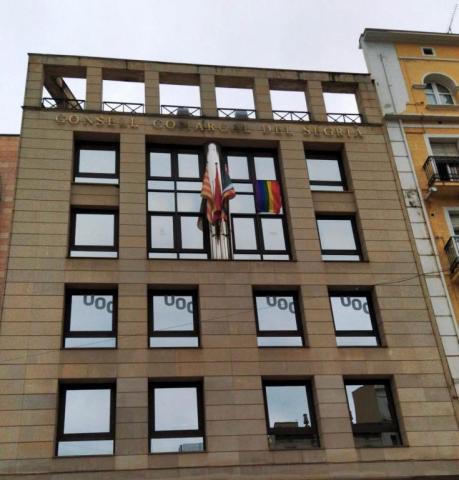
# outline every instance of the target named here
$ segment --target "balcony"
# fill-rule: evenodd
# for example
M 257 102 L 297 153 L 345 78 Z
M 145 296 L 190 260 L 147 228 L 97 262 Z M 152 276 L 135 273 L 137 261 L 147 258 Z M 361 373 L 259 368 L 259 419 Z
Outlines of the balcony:
M 252 109 L 246 109 L 218 108 L 218 116 L 222 118 L 230 118 L 238 120 L 247 120 L 256 118 L 256 110 Z
M 305 111 L 291 111 L 277 110 L 273 110 L 273 119 L 276 120 L 286 121 L 309 122 L 310 118 L 309 112 Z
M 134 114 L 144 113 L 144 104 L 142 103 L 115 102 L 112 101 L 102 101 L 103 111 L 112 112 Z
M 201 115 L 201 107 L 188 106 L 168 105 L 161 105 L 161 114 L 167 115 L 171 115 L 181 117 L 191 117 L 189 116 L 200 117 Z
M 453 281 L 458 281 L 459 279 L 459 236 L 452 236 L 448 241 L 445 246 L 445 250 L 448 260 Z
M 343 123 L 358 124 L 362 123 L 362 115 L 357 113 L 327 113 L 327 121 L 331 123 Z
M 52 109 L 73 110 L 80 111 L 85 108 L 85 100 L 79 100 L 71 98 L 58 98 L 46 97 L 42 99 L 42 104 L 41 104 L 43 108 Z
M 444 193 L 448 191 L 453 194 L 457 194 L 456 188 L 451 191 L 451 187 L 458 187 L 459 181 L 459 156 L 429 156 L 423 166 L 425 172 L 427 177 L 429 187 L 435 186 L 436 190 L 442 190 Z

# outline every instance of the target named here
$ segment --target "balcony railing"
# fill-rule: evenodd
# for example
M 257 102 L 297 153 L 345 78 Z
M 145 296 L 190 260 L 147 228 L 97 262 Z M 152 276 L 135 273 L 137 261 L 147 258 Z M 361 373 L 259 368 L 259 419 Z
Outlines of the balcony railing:
M 273 119 L 276 120 L 291 121 L 295 121 L 310 122 L 310 117 L 309 112 L 303 111 L 291 111 L 273 110 Z
M 450 268 L 451 273 L 456 272 L 455 271 L 459 265 L 459 236 L 452 236 L 448 241 L 445 246 L 445 251 L 449 262 Z
M 166 105 L 161 105 L 161 114 L 179 116 L 186 117 L 193 116 L 197 116 L 197 117 L 201 116 L 201 107 L 188 106 Z
M 225 118 L 231 118 L 239 120 L 243 120 L 254 119 L 256 118 L 256 110 L 242 109 L 222 108 L 218 108 L 218 116 Z
M 426 161 L 423 167 L 427 177 L 429 187 L 438 182 L 459 182 L 459 156 L 429 156 Z
M 350 123 L 355 124 L 362 123 L 362 115 L 357 113 L 327 113 L 327 121 L 333 123 Z
M 144 113 L 144 104 L 140 103 L 136 103 L 114 102 L 109 102 L 107 101 L 102 103 L 103 109 L 104 111 L 135 114 Z
M 64 98 L 55 98 L 47 97 L 42 99 L 42 103 L 41 104 L 43 108 L 54 109 L 77 110 L 79 111 L 84 109 L 85 105 L 85 101 L 83 100 L 72 99 Z

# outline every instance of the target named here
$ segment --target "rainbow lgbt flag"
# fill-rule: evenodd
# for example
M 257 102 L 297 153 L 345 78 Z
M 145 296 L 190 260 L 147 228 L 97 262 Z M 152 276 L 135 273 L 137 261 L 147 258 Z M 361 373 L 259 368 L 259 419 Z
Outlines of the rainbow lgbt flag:
M 279 182 L 274 180 L 258 180 L 255 184 L 255 190 L 256 206 L 257 212 L 272 213 L 279 214 L 282 207 L 282 197 Z

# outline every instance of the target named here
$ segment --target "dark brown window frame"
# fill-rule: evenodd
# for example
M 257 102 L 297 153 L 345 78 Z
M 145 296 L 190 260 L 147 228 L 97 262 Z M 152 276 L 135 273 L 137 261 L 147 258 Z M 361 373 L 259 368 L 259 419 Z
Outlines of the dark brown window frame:
M 254 157 L 258 156 L 263 157 L 272 157 L 274 161 L 274 165 L 276 176 L 276 180 L 280 186 L 282 198 L 282 204 L 283 214 L 277 214 L 261 213 L 256 211 L 256 205 L 254 213 L 231 213 L 231 202 L 230 205 L 230 215 L 231 245 L 232 255 L 260 255 L 260 260 L 265 261 L 270 261 L 270 258 L 264 259 L 264 255 L 284 255 L 289 257 L 286 261 L 291 261 L 291 252 L 286 215 L 285 199 L 279 165 L 277 151 L 272 149 L 260 149 L 222 148 L 222 157 L 225 167 L 228 163 L 227 156 L 242 156 L 247 158 L 247 162 L 249 178 L 245 179 L 232 178 L 232 183 L 250 184 L 253 188 L 253 192 L 237 192 L 237 195 L 252 195 L 256 204 L 255 193 L 255 181 L 256 181 Z M 233 218 L 254 218 L 255 238 L 257 248 L 249 250 L 245 249 L 236 250 L 235 233 Z M 266 250 L 263 237 L 262 222 L 263 219 L 281 219 L 286 250 Z M 243 260 L 237 259 L 237 262 Z
M 105 209 L 98 207 L 89 207 L 71 207 L 70 216 L 70 239 L 69 252 L 68 254 L 70 258 L 86 259 L 89 258 L 112 259 L 118 258 L 119 252 L 119 213 L 118 209 L 110 208 Z M 114 238 L 114 247 L 110 246 L 91 245 L 77 246 L 75 244 L 76 224 L 76 214 L 81 214 L 114 215 L 114 230 L 113 234 Z M 100 257 L 96 255 L 92 257 L 88 256 L 82 257 L 72 256 L 72 251 L 95 252 L 109 252 L 116 253 L 116 257 Z
M 75 141 L 74 146 L 74 161 L 73 182 L 88 185 L 94 184 L 95 185 L 119 185 L 120 165 L 120 152 L 119 143 L 96 141 L 92 142 L 88 141 Z M 80 162 L 80 150 L 96 150 L 115 151 L 115 174 L 93 173 L 85 173 L 79 172 Z M 82 177 L 96 180 L 99 179 L 108 179 L 117 180 L 117 183 L 101 183 L 93 182 L 89 183 L 76 181 L 76 177 Z
M 199 314 L 198 291 L 196 288 L 184 288 L 176 289 L 170 288 L 160 289 L 152 287 L 148 289 L 148 347 L 156 350 L 159 348 L 184 348 L 188 349 L 193 348 L 199 348 L 200 344 L 200 321 Z M 154 319 L 153 296 L 167 296 L 169 295 L 174 296 L 191 296 L 193 305 L 193 330 L 189 330 L 159 331 L 154 330 Z M 173 338 L 174 337 L 195 337 L 198 341 L 198 347 L 150 347 L 149 342 L 151 337 Z
M 389 411 L 393 420 L 390 424 L 384 425 L 380 423 L 353 424 L 350 412 L 349 413 L 354 437 L 363 436 L 367 434 L 373 434 L 389 432 L 395 432 L 398 434 L 400 445 L 394 446 L 368 447 L 359 447 L 362 448 L 394 448 L 399 446 L 403 446 L 403 441 L 400 429 L 392 391 L 392 383 L 390 379 L 384 378 L 367 378 L 361 379 L 354 377 L 345 377 L 344 380 L 345 391 L 348 407 L 349 409 L 349 400 L 346 387 L 349 385 L 384 385 L 388 401 Z
M 183 380 L 171 381 L 167 380 L 159 381 L 154 381 L 150 380 L 148 386 L 148 409 L 149 439 L 148 437 L 149 445 L 148 451 L 152 454 L 150 445 L 152 439 L 191 437 L 203 437 L 203 450 L 199 452 L 179 452 L 182 453 L 200 453 L 206 450 L 205 420 L 204 411 L 204 386 L 202 380 Z M 171 389 L 190 388 L 196 388 L 197 402 L 197 409 L 198 429 L 194 430 L 179 430 L 155 431 L 155 422 L 154 393 L 156 388 L 167 388 Z M 177 452 L 163 452 L 166 453 L 179 453 Z
M 118 290 L 115 288 L 96 288 L 92 287 L 84 288 L 77 288 L 67 287 L 65 293 L 64 320 L 64 325 L 62 343 L 62 349 L 68 350 L 79 349 L 77 350 L 91 349 L 91 350 L 100 348 L 104 350 L 117 349 L 118 311 Z M 71 317 L 71 299 L 73 295 L 113 295 L 112 327 L 111 331 L 70 331 Z M 115 338 L 115 347 L 89 347 L 65 347 L 65 340 L 69 338 Z
M 328 262 L 363 262 L 363 257 L 361 243 L 358 229 L 356 215 L 352 214 L 316 214 L 316 223 L 319 236 L 319 241 L 322 255 L 336 256 L 345 255 L 351 255 L 358 256 L 360 260 L 322 260 Z M 323 249 L 321 241 L 318 223 L 319 220 L 347 220 L 351 222 L 354 239 L 356 246 L 356 250 L 335 249 Z
M 376 348 L 381 347 L 381 338 L 379 332 L 379 328 L 376 315 L 376 311 L 374 307 L 374 294 L 371 290 L 367 289 L 360 291 L 336 289 L 329 289 L 329 295 L 330 307 L 333 319 L 333 324 L 335 335 L 335 337 L 375 337 L 377 344 L 373 346 L 366 346 L 352 345 L 340 346 L 337 348 Z M 373 330 L 337 330 L 331 301 L 331 297 L 341 297 L 343 296 L 351 297 L 353 296 L 366 297 L 372 329 Z
M 180 257 L 180 254 L 203 254 L 210 258 L 210 252 L 209 229 L 207 220 L 202 208 L 199 212 L 181 212 L 177 211 L 177 195 L 180 193 L 201 193 L 195 190 L 177 190 L 174 186 L 174 190 L 168 190 L 152 189 L 148 188 L 148 181 L 191 182 L 202 182 L 205 169 L 205 162 L 203 150 L 201 146 L 163 145 L 147 144 L 146 152 L 147 174 L 146 196 L 147 196 L 147 253 L 168 253 L 175 254 L 177 258 L 164 258 L 171 261 L 175 259 L 186 260 L 190 259 Z M 151 225 L 152 219 L 156 216 L 172 217 L 173 225 L 173 242 L 174 246 L 171 248 L 152 248 L 151 243 Z M 186 249 L 182 248 L 181 217 L 201 217 L 203 226 L 203 249 Z M 175 211 L 148 211 L 148 192 L 174 193 L 175 197 Z M 171 155 L 171 174 L 169 177 L 161 176 L 152 176 L 150 169 L 150 152 L 167 153 Z M 191 177 L 179 177 L 178 160 L 178 154 L 194 153 L 198 155 L 199 169 L 199 178 Z M 152 258 L 155 260 L 161 260 L 161 258 Z
M 273 380 L 269 379 L 262 379 L 262 385 L 267 431 L 268 435 L 272 435 L 286 438 L 311 439 L 317 442 L 317 446 L 320 446 L 320 442 L 317 424 L 317 416 L 316 416 L 312 381 L 309 379 L 285 379 L 287 380 L 277 379 Z M 311 427 L 286 428 L 277 428 L 270 427 L 270 420 L 269 413 L 266 390 L 268 386 L 304 386 L 306 391 L 306 396 L 309 409 Z
M 311 191 L 318 191 L 342 193 L 348 191 L 348 187 L 346 175 L 343 160 L 342 154 L 340 152 L 334 151 L 333 152 L 321 151 L 305 150 L 305 160 L 336 160 L 338 164 L 339 169 L 341 178 L 341 182 L 333 181 L 319 181 L 309 180 L 309 184 L 312 186 L 318 185 L 317 186 L 343 187 L 343 191 L 341 192 L 337 190 L 315 190 L 311 188 Z M 314 157 L 312 158 L 308 158 L 308 154 Z M 309 171 L 308 174 L 309 177 Z
M 115 443 L 116 417 L 116 381 L 110 382 L 101 382 L 93 381 L 86 383 L 74 383 L 71 381 L 59 381 L 58 407 L 58 411 L 56 435 L 55 450 L 55 456 L 61 458 L 58 454 L 59 442 L 74 441 L 111 440 Z M 71 390 L 97 390 L 110 389 L 110 432 L 66 434 L 64 432 L 64 425 L 66 402 L 66 391 Z M 93 456 L 109 456 L 114 455 L 115 445 L 112 454 L 104 454 L 84 455 L 84 457 Z M 73 455 L 79 457 L 79 455 Z
M 301 313 L 299 298 L 299 291 L 290 289 L 288 290 L 276 290 L 254 289 L 253 293 L 253 297 L 256 325 L 256 329 L 257 337 L 301 337 L 302 346 L 260 346 L 257 348 L 301 348 L 305 346 L 303 323 L 303 319 Z M 265 297 L 268 296 L 292 296 L 295 308 L 295 315 L 297 328 L 295 331 L 289 330 L 260 330 L 259 326 L 258 311 L 256 301 L 257 297 Z

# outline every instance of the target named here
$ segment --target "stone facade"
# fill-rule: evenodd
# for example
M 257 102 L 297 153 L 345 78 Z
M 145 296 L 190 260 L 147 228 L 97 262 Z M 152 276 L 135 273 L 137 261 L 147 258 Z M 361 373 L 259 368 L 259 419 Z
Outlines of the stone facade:
M 454 478 L 459 472 L 459 431 L 449 387 L 451 380 L 444 365 L 426 289 L 385 134 L 375 89 L 368 75 L 203 66 L 32 54 L 29 60 L 14 219 L 0 339 L 0 471 L 5 478 L 62 479 L 211 478 L 317 479 L 322 478 Z M 147 258 L 146 143 L 203 145 L 211 139 L 224 146 L 275 149 L 279 159 L 292 261 L 151 260 Z M 116 380 L 116 435 L 114 456 L 55 458 L 58 388 L 61 380 Z M 203 379 L 206 451 L 201 453 L 148 454 L 148 381 L 160 379 Z M 262 386 L 262 378 L 306 378 L 312 381 L 320 443 L 319 449 L 275 450 L 268 446 Z M 118 348 L 113 350 L 65 350 L 61 349 L 65 285 L 116 285 L 118 289 Z M 343 378 L 385 378 L 392 382 L 394 400 L 404 446 L 399 448 L 355 448 Z M 147 288 L 160 285 L 199 286 L 201 349 L 147 349 Z M 301 348 L 257 348 L 253 287 L 295 287 L 299 292 L 306 346 Z M 328 293 L 328 287 L 373 287 L 383 348 L 337 348 Z M 68 258 L 70 206 L 112 206 L 119 209 L 119 259 Z M 120 145 L 120 187 L 73 184 L 73 151 L 75 134 L 97 139 L 102 134 L 116 135 Z M 364 262 L 322 262 L 315 214 L 356 214 Z M 305 161 L 305 148 L 341 148 L 345 157 L 349 187 L 347 192 L 311 192 Z M 135 115 L 101 112 L 102 78 L 144 80 L 146 113 Z M 57 71 L 62 75 L 87 77 L 86 111 L 41 108 L 42 84 Z M 200 85 L 202 118 L 177 119 L 160 114 L 159 81 L 183 83 L 182 78 Z M 245 121 L 217 118 L 214 85 L 253 85 L 258 119 Z M 311 122 L 275 122 L 271 120 L 269 88 L 305 89 Z M 327 123 L 322 90 L 333 88 L 355 89 L 363 122 L 357 125 Z

